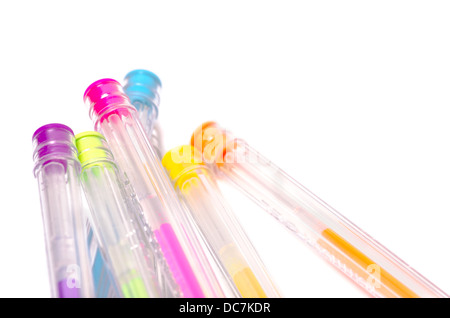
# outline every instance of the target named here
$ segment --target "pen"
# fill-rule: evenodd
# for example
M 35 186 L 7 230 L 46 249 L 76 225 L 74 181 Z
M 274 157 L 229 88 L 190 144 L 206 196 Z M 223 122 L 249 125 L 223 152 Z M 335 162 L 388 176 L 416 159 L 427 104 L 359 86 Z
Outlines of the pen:
M 147 70 L 141 69 L 136 69 L 126 74 L 123 88 L 125 93 L 129 98 L 132 105 L 136 108 L 140 122 L 152 145 L 157 155 L 161 159 L 165 152 L 164 151 L 162 139 L 162 131 L 159 123 L 157 119 L 159 114 L 160 99 L 161 81 L 157 75 Z
M 170 176 L 178 193 L 185 201 L 200 229 L 214 252 L 220 260 L 232 281 L 239 291 L 241 296 L 247 298 L 281 297 L 278 292 L 256 251 L 217 187 L 213 175 L 207 166 L 202 163 L 201 153 L 193 147 L 189 145 L 177 147 L 166 153 L 162 161 Z
M 80 164 L 77 158 L 77 152 L 74 142 L 74 135 L 71 129 L 64 125 L 55 123 L 42 126 L 33 133 L 33 140 L 34 174 L 38 181 L 47 255 L 47 259 L 52 298 L 83 298 L 94 297 L 92 275 L 87 247 L 87 232 L 85 226 L 86 217 L 83 211 L 81 186 L 79 180 Z
M 125 182 L 129 182 L 133 190 L 133 200 L 140 206 L 141 212 L 146 222 L 160 246 L 163 255 L 174 278 L 180 289 L 181 297 L 219 297 L 223 293 L 204 255 L 202 250 L 196 248 L 195 236 L 188 235 L 192 229 L 185 212 L 181 205 L 171 184 L 141 124 L 135 107 L 131 104 L 120 83 L 112 79 L 102 79 L 91 84 L 87 89 L 84 95 L 84 100 L 89 108 L 90 116 L 94 123 L 95 130 L 104 135 L 117 162 L 123 172 Z
M 207 122 L 196 129 L 190 143 L 202 152 L 204 160 L 212 164 L 218 176 L 229 182 L 256 202 L 289 230 L 333 265 L 353 280 L 356 284 L 375 297 L 399 297 L 404 298 L 427 297 L 449 297 L 447 295 L 391 252 L 328 205 L 247 144 L 244 140 L 237 138 L 214 122 Z
M 164 263 L 159 262 L 160 255 L 159 246 L 154 249 L 147 246 L 147 240 L 139 225 L 139 212 L 128 198 L 124 184 L 121 179 L 112 154 L 104 137 L 96 132 L 84 132 L 75 136 L 75 140 L 81 165 L 81 180 L 91 212 L 90 217 L 94 231 L 99 239 L 100 247 L 111 270 L 112 276 L 120 290 L 120 297 L 130 298 L 163 297 L 171 296 L 172 292 L 163 290 L 165 285 L 164 280 L 172 277 L 163 272 Z

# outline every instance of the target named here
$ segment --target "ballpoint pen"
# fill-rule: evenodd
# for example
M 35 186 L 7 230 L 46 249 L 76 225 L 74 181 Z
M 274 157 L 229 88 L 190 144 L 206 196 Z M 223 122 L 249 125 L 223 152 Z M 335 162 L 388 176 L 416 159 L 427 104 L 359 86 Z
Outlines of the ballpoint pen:
M 211 267 L 207 257 L 202 249 L 197 248 L 200 244 L 194 235 L 190 235 L 194 230 L 171 184 L 169 179 L 148 138 L 141 124 L 135 107 L 131 105 L 130 101 L 119 82 L 112 79 L 102 79 L 91 84 L 85 91 L 84 100 L 89 108 L 90 116 L 94 123 L 95 130 L 103 134 L 107 141 L 118 165 L 123 173 L 125 182 L 129 182 L 133 190 L 132 198 L 140 208 L 143 218 L 159 244 L 163 255 L 174 278 L 179 287 L 181 297 L 222 297 L 224 293 Z
M 126 191 L 125 185 L 120 176 L 119 171 L 105 138 L 97 132 L 84 132 L 75 136 L 75 141 L 78 151 L 78 155 L 81 165 L 81 181 L 90 209 L 90 218 L 94 231 L 99 239 L 100 248 L 109 267 L 113 278 L 119 288 L 119 297 L 133 298 L 142 297 L 166 297 L 175 293 L 171 290 L 163 290 L 173 284 L 166 284 L 165 280 L 172 279 L 171 275 L 165 275 L 165 263 L 161 261 L 159 246 L 149 246 L 148 241 L 139 224 L 139 212 L 130 200 Z
M 195 130 L 191 139 L 191 144 L 202 152 L 204 160 L 212 166 L 219 177 L 236 187 L 259 205 L 320 255 L 350 278 L 372 296 L 376 297 L 403 298 L 426 297 L 449 297 L 445 293 L 376 241 L 335 210 L 296 181 L 274 164 L 248 145 L 244 140 L 237 138 L 214 122 L 206 122 Z
M 74 134 L 70 128 L 61 124 L 49 124 L 41 127 L 34 132 L 33 139 L 34 174 L 38 181 L 47 253 L 47 259 L 52 297 L 61 298 L 85 298 L 94 297 L 92 275 L 87 247 L 87 232 L 85 226 L 86 216 L 84 212 L 82 201 L 82 189 L 79 181 L 80 165 L 77 156 L 77 152 L 74 142 Z
M 140 122 L 154 149 L 160 159 L 165 154 L 162 141 L 162 131 L 158 121 L 160 98 L 161 81 L 157 75 L 147 70 L 141 69 L 136 69 L 126 74 L 123 88 L 125 93 L 129 98 L 132 105 L 136 108 Z
M 216 256 L 222 263 L 229 276 L 239 291 L 242 297 L 251 298 L 280 297 L 279 293 L 252 244 L 217 187 L 214 176 L 208 167 L 201 162 L 201 153 L 189 145 L 174 148 L 166 153 L 162 160 L 163 165 L 167 170 L 179 195 L 186 203 L 201 231 L 210 245 Z

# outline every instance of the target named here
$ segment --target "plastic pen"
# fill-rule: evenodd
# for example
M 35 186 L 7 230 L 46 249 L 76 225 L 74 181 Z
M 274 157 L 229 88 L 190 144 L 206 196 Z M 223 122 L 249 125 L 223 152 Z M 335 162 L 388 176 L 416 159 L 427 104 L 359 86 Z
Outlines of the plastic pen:
M 444 292 L 414 270 L 399 258 L 328 205 L 247 144 L 244 140 L 237 138 L 214 122 L 207 122 L 196 129 L 191 139 L 191 144 L 203 152 L 203 159 L 212 164 L 220 177 L 228 181 L 257 203 L 299 238 L 371 295 L 375 297 L 403 298 L 424 297 L 449 297 Z
M 141 212 L 147 224 L 161 248 L 162 253 L 175 280 L 179 287 L 181 297 L 220 297 L 224 294 L 202 250 L 197 248 L 196 236 L 189 234 L 194 231 L 189 222 L 189 219 L 178 198 L 141 124 L 135 107 L 131 105 L 130 101 L 124 92 L 120 83 L 112 79 L 102 79 L 91 84 L 87 89 L 84 95 L 84 99 L 90 110 L 90 116 L 94 123 L 95 130 L 103 134 L 107 141 L 117 163 L 124 175 L 125 182 L 129 182 L 133 190 L 133 200 L 140 206 Z
M 141 69 L 137 69 L 128 73 L 124 79 L 124 91 L 129 98 L 132 105 L 136 107 L 140 121 L 156 153 L 161 159 L 164 154 L 164 150 L 162 140 L 162 132 L 158 122 L 160 99 L 161 81 L 157 75 L 147 70 Z M 227 297 L 240 297 L 242 293 L 240 293 L 233 281 L 229 279 L 229 275 L 223 267 L 218 259 L 215 263 L 216 275 L 220 277 L 221 285 L 226 291 Z M 203 248 L 208 248 L 208 243 L 206 238 L 199 233 L 195 233 L 202 238 L 204 243 Z M 243 294 L 249 295 L 249 292 Z
M 130 200 L 109 147 L 104 137 L 97 132 L 84 132 L 75 136 L 76 144 L 82 169 L 81 180 L 91 212 L 90 217 L 95 234 L 99 238 L 100 248 L 111 270 L 112 276 L 120 290 L 120 297 L 131 298 L 154 297 L 167 297 L 175 293 L 171 290 L 164 290 L 168 285 L 164 281 L 173 278 L 164 272 L 164 262 L 160 262 L 161 257 L 159 246 L 150 247 L 146 235 L 142 233 L 139 218 L 139 212 Z
M 251 298 L 279 297 L 280 296 L 267 271 L 253 246 L 217 187 L 213 174 L 207 166 L 203 164 L 201 154 L 193 147 L 189 145 L 177 147 L 166 153 L 162 161 L 170 176 L 178 193 L 185 201 L 200 229 L 216 255 L 223 265 L 229 276 L 239 291 L 242 297 Z
M 74 134 L 70 128 L 61 124 L 48 124 L 36 130 L 33 137 L 34 174 L 38 181 L 47 252 L 47 258 L 52 297 L 61 298 L 81 298 L 94 297 L 94 293 L 90 263 L 87 247 L 87 232 L 85 226 L 86 217 L 83 209 L 82 194 L 82 189 L 79 181 L 80 167 L 74 142 Z
M 161 159 L 165 152 L 163 146 L 162 137 L 162 131 L 158 121 L 160 101 L 160 96 L 161 82 L 158 76 L 152 72 L 142 69 L 136 69 L 126 74 L 123 89 L 129 98 L 132 105 L 136 108 L 140 122 L 152 145 L 157 155 Z

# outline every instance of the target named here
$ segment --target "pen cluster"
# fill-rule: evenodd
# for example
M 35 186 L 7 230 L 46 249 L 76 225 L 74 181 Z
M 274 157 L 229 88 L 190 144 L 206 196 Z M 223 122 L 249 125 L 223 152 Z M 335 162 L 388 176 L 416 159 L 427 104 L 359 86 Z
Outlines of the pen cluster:
M 74 134 L 70 127 L 55 123 L 42 126 L 33 135 L 35 173 L 39 186 L 46 239 L 49 270 L 53 297 L 180 297 L 191 298 L 214 297 L 281 297 L 258 254 L 231 210 L 216 183 L 217 171 L 203 159 L 202 147 L 213 138 L 225 142 L 222 132 L 216 130 L 216 136 L 206 135 L 203 130 L 212 123 L 201 126 L 193 136 L 192 143 L 172 149 L 164 154 L 161 130 L 158 121 L 159 95 L 161 81 L 155 74 L 146 70 L 134 70 L 126 75 L 124 85 L 113 79 L 101 79 L 91 84 L 86 90 L 84 97 L 95 130 Z M 215 143 L 214 148 L 218 151 L 220 147 Z M 225 153 L 224 143 L 221 152 Z
M 52 298 L 223 298 L 227 297 L 264 298 L 282 297 L 279 290 L 238 218 L 218 184 L 225 181 L 260 207 L 310 249 L 313 254 L 331 265 L 335 271 L 350 278 L 356 288 L 361 289 L 369 296 L 394 298 L 431 297 L 449 297 L 445 293 L 262 155 L 241 139 L 235 136 L 215 122 L 204 122 L 193 132 L 189 143 L 164 151 L 161 127 L 158 122 L 161 81 L 154 73 L 146 70 L 133 70 L 125 76 L 124 83 L 108 78 L 98 80 L 87 88 L 83 96 L 94 130 L 75 134 L 70 127 L 57 123 L 47 124 L 37 129 L 33 136 L 34 173 L 38 182 L 46 242 L 48 266 Z

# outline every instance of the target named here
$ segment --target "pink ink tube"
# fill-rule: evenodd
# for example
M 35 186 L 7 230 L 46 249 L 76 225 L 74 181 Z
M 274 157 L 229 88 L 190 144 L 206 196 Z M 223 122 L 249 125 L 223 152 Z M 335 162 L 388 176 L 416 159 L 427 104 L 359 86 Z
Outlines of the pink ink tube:
M 179 288 L 179 297 L 193 298 L 212 297 L 223 297 L 225 293 L 211 265 L 210 260 L 201 247 L 205 245 L 196 239 L 198 230 L 193 223 L 188 213 L 179 200 L 163 167 L 140 121 L 136 108 L 131 104 L 120 83 L 112 79 L 101 79 L 91 84 L 84 93 L 84 100 L 89 109 L 90 117 L 93 121 L 95 130 L 103 135 L 107 141 L 126 182 L 133 188 L 132 198 L 140 208 L 144 221 L 161 247 L 162 254 Z
M 38 182 L 47 254 L 48 269 L 51 289 L 51 298 L 88 298 L 95 297 L 92 274 L 87 245 L 86 217 L 82 199 L 82 190 L 79 178 L 81 169 L 80 163 L 77 157 L 77 150 L 74 143 L 74 134 L 70 128 L 61 124 L 48 124 L 37 129 L 33 136 L 34 174 Z

